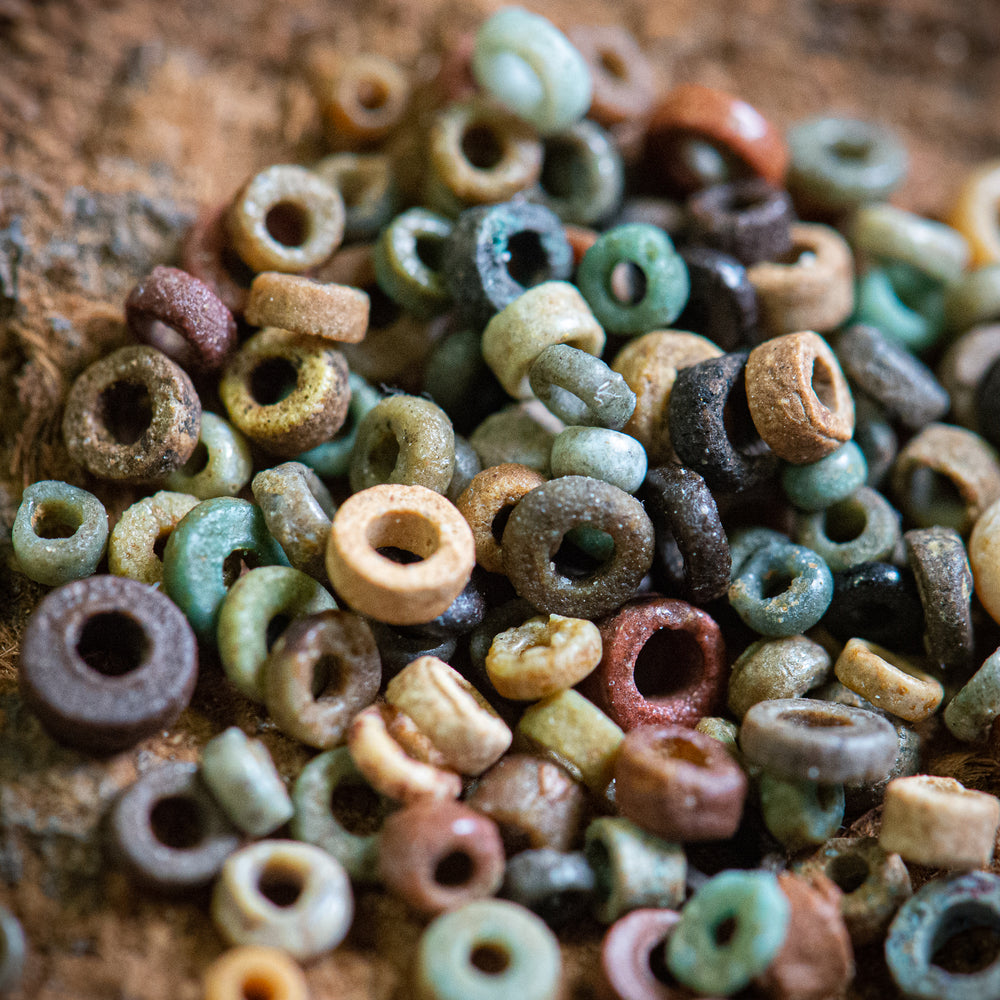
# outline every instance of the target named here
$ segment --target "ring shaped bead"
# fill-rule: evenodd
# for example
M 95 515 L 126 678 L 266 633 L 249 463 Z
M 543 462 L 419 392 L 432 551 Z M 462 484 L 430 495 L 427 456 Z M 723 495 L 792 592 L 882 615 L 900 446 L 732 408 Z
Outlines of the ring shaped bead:
M 700 246 L 686 246 L 679 251 L 688 271 L 690 292 L 684 309 L 675 322 L 680 330 L 695 329 L 724 351 L 734 351 L 750 346 L 759 340 L 757 333 L 758 307 L 756 290 L 749 280 L 747 270 L 736 258 L 717 250 Z
M 828 680 L 831 666 L 831 656 L 822 646 L 803 635 L 760 640 L 748 645 L 732 665 L 728 691 L 728 708 L 740 720 L 754 704 L 772 699 L 799 697 Z
M 200 501 L 219 496 L 236 496 L 248 483 L 252 474 L 253 459 L 249 443 L 243 434 L 228 422 L 212 413 L 203 410 L 198 443 L 190 459 L 167 477 L 165 484 L 168 489 L 177 493 L 193 495 Z
M 365 416 L 382 398 L 381 393 L 360 376 L 352 371 L 347 378 L 351 396 L 345 420 L 333 438 L 297 456 L 296 460 L 308 466 L 325 479 L 331 479 L 348 474 L 351 454 L 355 444 L 359 425 Z
M 606 482 L 628 493 L 635 493 L 646 478 L 647 460 L 645 451 L 636 439 L 620 432 L 600 427 L 587 427 L 571 426 L 559 433 L 553 442 L 550 460 L 552 478 L 567 476 L 585 476 Z
M 1000 323 L 990 323 L 964 332 L 951 344 L 936 367 L 935 374 L 951 399 L 952 422 L 973 430 L 978 430 L 977 417 L 979 389 L 985 377 L 1000 356 Z
M 423 208 L 411 208 L 397 216 L 383 229 L 374 245 L 373 260 L 377 280 L 382 290 L 395 302 L 417 318 L 429 318 L 447 309 L 451 301 L 451 296 L 440 267 L 444 246 L 454 227 L 449 220 Z
M 923 626 L 923 613 L 913 575 L 908 569 L 886 562 L 865 562 L 834 574 L 834 594 L 823 621 L 824 628 L 844 641 L 852 637 L 861 637 L 897 648 L 915 648 Z
M 881 494 L 863 485 L 847 498 L 840 500 L 817 512 L 800 516 L 796 538 L 797 542 L 815 552 L 824 560 L 831 571 L 845 570 L 861 563 L 889 559 L 901 538 L 898 514 Z M 848 539 L 834 542 L 834 538 Z
M 949 329 L 962 332 L 976 326 L 997 321 L 1000 317 L 1000 261 L 964 274 L 948 291 L 945 303 L 946 319 Z
M 220 609 L 229 587 L 226 563 L 235 554 L 257 565 L 287 565 L 287 559 L 278 544 L 267 531 L 266 524 L 258 507 L 240 498 L 220 497 L 205 501 L 195 506 L 175 527 L 166 544 L 163 562 L 163 582 L 166 593 L 181 608 L 202 642 L 214 642 Z
M 325 262 L 340 245 L 343 237 L 345 214 L 343 199 L 337 190 L 305 168 L 295 165 L 276 165 L 267 168 L 250 179 L 236 195 L 227 213 L 228 230 L 234 247 L 242 260 L 255 271 L 303 272 Z
M 21 695 L 46 728 L 60 742 L 94 753 L 110 753 L 125 749 L 171 725 L 187 705 L 195 685 L 199 665 L 195 638 L 176 605 L 159 591 L 124 577 L 99 575 L 69 583 L 48 594 L 33 613 L 24 632 L 21 646 L 19 676 Z
M 264 840 L 243 848 L 228 858 L 214 887 L 211 908 L 214 923 L 223 937 L 233 945 L 261 945 L 281 948 L 299 961 L 309 961 L 335 948 L 347 934 L 353 917 L 354 905 L 350 882 L 342 866 L 326 852 L 312 845 L 289 840 Z
M 796 851 L 804 847 L 823 843 L 839 829 L 843 821 L 845 806 L 844 786 L 839 784 L 819 784 L 814 782 L 780 778 L 765 772 L 760 776 L 759 791 L 762 818 L 767 828 L 788 850 Z
M 955 737 L 966 742 L 975 742 L 985 738 L 994 720 L 1000 713 L 1000 648 L 982 663 L 979 668 L 951 700 L 944 710 L 944 722 Z
M 629 420 L 635 408 L 636 396 L 623 377 L 594 355 L 566 344 L 554 344 L 545 348 L 536 358 L 529 370 L 529 383 L 534 394 L 551 412 L 569 426 L 587 426 L 621 430 Z
M 971 266 L 978 267 L 1000 262 L 1000 226 L 997 222 L 997 213 L 1000 206 L 1000 160 L 991 160 L 976 169 L 964 180 L 949 220 L 952 226 L 965 237 L 970 245 Z
M 577 270 L 577 285 L 601 325 L 611 333 L 637 335 L 668 326 L 680 315 L 689 296 L 690 286 L 686 265 L 667 234 L 657 227 L 639 222 L 619 226 L 602 234 L 586 253 Z M 630 265 L 642 273 L 641 293 L 633 300 L 615 292 L 615 274 L 618 269 Z
M 49 586 L 55 586 L 92 575 L 103 557 L 108 541 L 108 516 L 103 504 L 92 493 L 60 481 L 47 480 L 34 483 L 25 489 L 12 528 L 11 539 L 20 569 L 33 581 Z
M 163 563 L 155 548 L 164 543 L 180 520 L 199 502 L 197 497 L 186 494 L 159 491 L 134 503 L 123 512 L 110 535 L 108 543 L 108 571 L 115 575 L 129 577 L 141 583 L 156 585 L 162 581 Z
M 644 908 L 631 911 L 614 922 L 604 936 L 601 947 L 601 970 L 611 989 L 615 1000 L 679 1000 L 677 987 L 664 982 L 660 976 L 653 973 L 653 966 L 680 918 L 676 910 Z
M 945 320 L 945 299 L 937 286 L 897 265 L 894 269 L 873 267 L 857 278 L 856 291 L 856 304 L 853 317 L 855 322 L 871 325 L 881 330 L 886 338 L 913 352 L 921 352 L 935 344 L 943 332 Z
M 781 481 L 785 494 L 795 507 L 806 512 L 822 511 L 852 495 L 866 483 L 868 467 L 864 454 L 854 440 L 846 442 L 834 451 L 815 462 L 804 465 L 787 464 L 782 468 Z
M 557 928 L 583 917 L 590 906 L 595 882 L 592 870 L 581 852 L 566 852 L 549 848 L 528 849 L 520 851 L 508 861 L 500 894 L 505 898 L 528 908 L 540 916 L 550 927 Z
M 400 194 L 393 173 L 392 162 L 386 154 L 377 152 L 369 153 L 342 152 L 326 156 L 310 169 L 320 178 L 340 192 L 345 204 L 344 242 L 349 243 L 365 242 L 375 239 L 380 231 L 399 210 Z
M 241 1000 L 256 993 L 272 1000 L 308 1000 L 308 987 L 304 974 L 296 962 L 281 949 L 252 946 L 229 948 L 205 970 L 202 979 L 203 1000 Z
M 544 134 L 559 131 L 572 125 L 586 114 L 591 102 L 592 88 L 590 71 L 583 58 L 566 37 L 547 19 L 517 7 L 508 7 L 500 10 L 481 25 L 476 34 L 471 63 L 472 72 L 478 84 L 501 104 L 505 105 Z
M 502 464 L 519 464 L 543 475 L 548 475 L 551 446 L 556 434 L 551 418 L 537 401 L 508 404 L 484 419 L 470 434 L 469 441 L 485 469 Z
M 14 991 L 20 983 L 27 951 L 27 946 L 23 930 L 17 918 L 6 908 L 0 906 L 0 992 Z
M 253 326 L 281 328 L 303 336 L 313 336 L 337 343 L 355 343 L 363 339 L 368 329 L 370 306 L 369 296 L 363 290 L 331 282 L 322 282 L 304 276 L 268 271 L 257 275 L 252 282 L 245 310 L 246 321 Z

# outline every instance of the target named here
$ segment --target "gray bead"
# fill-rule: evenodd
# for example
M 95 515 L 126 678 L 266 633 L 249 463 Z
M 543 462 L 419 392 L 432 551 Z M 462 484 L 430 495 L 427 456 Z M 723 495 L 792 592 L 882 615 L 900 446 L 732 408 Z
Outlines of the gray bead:
M 561 926 L 583 915 L 590 906 L 595 885 L 594 873 L 583 854 L 579 852 L 566 853 L 548 848 L 521 851 L 508 861 L 500 895 L 534 911 L 553 927 Z

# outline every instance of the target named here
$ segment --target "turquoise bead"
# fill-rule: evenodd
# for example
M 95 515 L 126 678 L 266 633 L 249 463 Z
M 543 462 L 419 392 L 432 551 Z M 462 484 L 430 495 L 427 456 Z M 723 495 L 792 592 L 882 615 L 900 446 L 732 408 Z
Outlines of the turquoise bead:
M 191 494 L 201 501 L 220 496 L 236 496 L 250 480 L 253 467 L 253 459 L 248 439 L 229 422 L 212 413 L 203 411 L 198 445 L 186 464 L 169 475 L 164 483 L 169 491 Z
M 592 427 L 568 427 L 554 438 L 550 458 L 551 477 L 572 476 L 587 476 L 607 482 L 628 493 L 634 493 L 643 483 L 647 470 L 647 457 L 644 448 L 635 438 L 617 431 Z
M 768 967 L 781 949 L 789 929 L 791 907 L 775 876 L 761 871 L 724 871 L 704 884 L 684 906 L 679 920 L 667 943 L 666 956 L 668 969 L 681 983 L 703 995 L 728 996 L 741 990 Z M 719 941 L 719 931 L 729 920 L 735 925 L 732 933 L 724 943 Z
M 782 485 L 786 495 L 792 504 L 801 510 L 808 511 L 821 510 L 846 497 L 865 484 L 868 474 L 868 466 L 862 449 L 853 441 L 848 441 L 838 449 L 818 461 L 805 465 L 785 464 L 782 473 Z
M 729 541 L 731 561 L 731 579 L 736 579 L 744 564 L 760 549 L 767 545 L 775 542 L 786 543 L 790 541 L 787 535 L 774 529 L 764 527 L 738 528 L 729 536 Z
M 419 318 L 427 319 L 447 309 L 452 299 L 440 267 L 444 246 L 454 227 L 450 221 L 424 208 L 412 208 L 395 217 L 380 234 L 375 244 L 372 257 L 377 282 L 382 291 L 406 311 Z
M 352 372 L 349 376 L 351 399 L 345 421 L 335 437 L 298 456 L 296 460 L 308 466 L 325 480 L 348 474 L 351 456 L 360 423 L 367 414 L 382 398 L 381 393 L 360 376 Z
M 807 846 L 821 844 L 836 834 L 843 820 L 845 808 L 845 794 L 843 785 L 784 779 L 765 773 L 760 778 L 760 800 L 763 819 L 769 831 L 788 849 L 794 851 Z
M 633 223 L 616 227 L 601 235 L 586 253 L 578 268 L 577 285 L 598 321 L 607 331 L 619 334 L 636 335 L 669 326 L 680 314 L 687 302 L 690 290 L 690 281 L 686 265 L 663 230 L 649 224 Z M 633 264 L 643 275 L 635 302 L 624 301 L 615 291 L 615 273 L 619 266 Z
M 850 496 L 831 505 L 824 510 L 802 516 L 799 522 L 796 540 L 819 555 L 833 572 L 848 569 L 861 563 L 888 559 L 898 544 L 901 534 L 899 515 L 883 495 L 863 485 Z
M 945 294 L 943 286 L 922 276 L 903 265 L 894 265 L 881 268 L 872 268 L 857 279 L 855 311 L 850 322 L 870 324 L 911 351 L 920 352 L 934 345 L 942 334 L 945 324 Z
M 201 642 L 214 643 L 219 611 L 230 585 L 226 563 L 237 553 L 248 561 L 263 565 L 288 565 L 288 560 L 280 546 L 268 531 L 262 513 L 257 506 L 239 498 L 219 497 L 199 503 L 180 521 L 168 540 L 164 553 L 163 585 L 166 593 L 183 610 Z

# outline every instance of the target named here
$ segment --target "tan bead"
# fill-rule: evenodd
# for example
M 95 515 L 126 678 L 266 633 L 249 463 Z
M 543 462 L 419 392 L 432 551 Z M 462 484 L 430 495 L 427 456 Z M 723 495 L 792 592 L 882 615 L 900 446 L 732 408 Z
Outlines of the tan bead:
M 812 331 L 807 330 L 773 338 L 757 346 L 748 357 L 745 375 L 747 398 L 752 419 L 761 437 L 778 456 L 797 465 L 814 462 L 835 450 L 852 437 L 854 426 L 854 405 L 849 386 L 835 355 L 825 340 Z
M 259 997 L 271 1000 L 308 1000 L 309 992 L 304 974 L 298 964 L 284 951 L 275 947 L 246 945 L 232 948 L 223 953 L 205 970 L 202 981 L 204 1000 L 245 1000 L 249 997 Z
M 602 642 L 599 628 L 588 620 L 552 614 L 532 618 L 520 625 L 500 633 L 494 639 L 485 660 L 487 673 L 498 693 L 507 698 L 526 701 L 534 701 L 572 687 L 594 670 L 602 656 Z
M 253 281 L 245 309 L 245 318 L 252 326 L 277 327 L 303 335 L 316 336 L 339 342 L 355 343 L 363 339 L 367 331 L 369 315 L 369 296 L 363 291 L 346 285 L 319 282 L 302 276 L 270 271 L 259 274 Z
M 968 554 L 973 576 L 976 594 L 985 609 L 995 621 L 1000 622 L 1000 499 L 991 505 L 977 521 L 969 539 Z
M 915 775 L 892 780 L 886 788 L 879 840 L 882 849 L 900 854 L 904 860 L 933 867 L 956 869 L 986 868 L 992 860 L 997 828 L 1000 823 L 1000 800 L 989 794 L 968 789 L 953 778 L 928 775 Z
M 505 463 L 487 468 L 476 475 L 456 501 L 456 506 L 471 527 L 475 541 L 476 561 L 489 572 L 504 573 L 501 544 L 494 533 L 493 526 L 501 512 L 509 512 L 523 496 L 546 481 L 545 477 L 527 466 L 514 463 Z
M 820 644 L 802 635 L 758 640 L 746 648 L 732 665 L 728 689 L 728 706 L 737 719 L 741 719 L 754 704 L 763 701 L 804 695 L 827 679 L 831 664 L 831 657 Z
M 974 431 L 979 429 L 976 413 L 976 393 L 978 386 L 993 363 L 1000 359 L 1000 324 L 993 323 L 975 327 L 962 335 L 950 346 L 936 369 L 937 378 L 951 398 L 951 416 L 954 422 Z
M 527 372 L 539 354 L 550 345 L 565 343 L 599 357 L 605 345 L 605 335 L 582 295 L 573 285 L 562 281 L 549 281 L 530 288 L 493 317 L 487 325 L 482 337 L 483 357 L 505 390 L 515 398 L 526 399 L 532 396 Z
M 480 774 L 498 760 L 511 744 L 512 732 L 480 693 L 460 673 L 435 656 L 426 655 L 414 660 L 390 681 L 385 694 L 386 702 L 409 716 L 443 756 L 447 766 L 463 774 L 475 776 Z
M 407 625 L 428 622 L 444 612 L 467 584 L 475 563 L 475 543 L 470 527 L 452 503 L 423 485 L 378 485 L 352 495 L 334 515 L 327 552 L 327 573 L 336 591 L 354 610 L 388 624 Z M 420 562 L 400 564 L 376 551 L 383 547 L 395 547 L 421 556 Z
M 723 351 L 710 340 L 697 334 L 676 330 L 659 330 L 645 334 L 628 342 L 615 358 L 612 368 L 623 377 L 636 396 L 636 405 L 632 415 L 622 430 L 640 442 L 646 450 L 650 467 L 677 459 L 670 441 L 668 420 L 670 396 L 678 371 L 700 361 L 720 356 Z
M 112 574 L 127 577 L 149 585 L 161 583 L 163 576 L 163 561 L 156 553 L 156 546 L 165 540 L 183 517 L 199 502 L 198 498 L 189 494 L 160 491 L 133 504 L 124 511 L 110 534 L 108 545 L 108 567 Z
M 966 177 L 959 192 L 949 221 L 968 241 L 971 252 L 970 266 L 977 267 L 1000 262 L 1000 235 L 997 224 L 998 205 L 1000 205 L 1000 160 L 994 159 L 982 164 Z

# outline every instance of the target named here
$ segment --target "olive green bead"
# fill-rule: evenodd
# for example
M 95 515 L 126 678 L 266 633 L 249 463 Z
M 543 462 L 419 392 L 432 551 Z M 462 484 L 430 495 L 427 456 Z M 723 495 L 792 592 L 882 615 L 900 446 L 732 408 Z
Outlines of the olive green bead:
M 760 778 L 760 800 L 763 819 L 769 831 L 791 851 L 810 845 L 821 844 L 838 830 L 843 820 L 845 805 L 844 786 L 839 784 L 819 784 L 814 782 L 780 778 L 764 772 Z
M 721 742 L 737 762 L 742 762 L 742 757 L 738 745 L 738 737 L 739 729 L 738 725 L 729 720 L 719 717 L 704 716 L 695 727 L 697 731 Z
M 729 681 L 728 706 L 737 718 L 741 719 L 754 704 L 768 700 L 800 696 L 821 684 L 829 677 L 832 663 L 830 655 L 822 646 L 802 635 L 759 640 L 749 645 L 733 664 Z
M 199 440 L 189 461 L 167 477 L 165 484 L 170 491 L 195 495 L 200 501 L 220 496 L 236 496 L 251 479 L 253 460 L 248 439 L 229 422 L 212 413 L 203 410 Z
M 422 208 L 411 208 L 399 215 L 381 232 L 373 250 L 373 262 L 377 281 L 383 292 L 404 309 L 419 318 L 427 319 L 445 310 L 450 305 L 451 295 L 440 267 L 444 244 L 452 232 L 453 225 L 448 219 Z
M 901 538 L 900 518 L 897 512 L 881 494 L 868 487 L 861 487 L 850 496 L 837 502 L 824 510 L 801 516 L 795 540 L 820 555 L 832 572 L 848 569 L 861 563 L 886 560 L 891 556 Z

